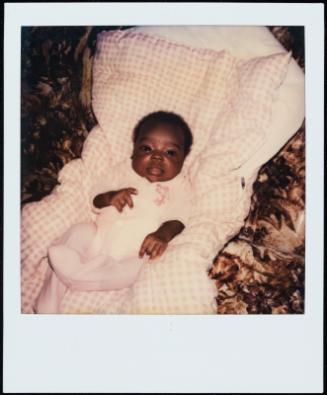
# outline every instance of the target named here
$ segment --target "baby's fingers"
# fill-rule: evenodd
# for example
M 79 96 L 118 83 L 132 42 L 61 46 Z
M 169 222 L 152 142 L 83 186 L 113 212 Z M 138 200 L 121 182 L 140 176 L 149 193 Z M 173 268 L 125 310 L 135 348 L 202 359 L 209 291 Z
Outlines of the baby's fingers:
M 159 244 L 155 244 L 152 249 L 151 251 L 150 258 L 151 259 L 155 259 L 159 254 L 160 250 L 160 246 Z
M 117 202 L 116 207 L 119 212 L 122 212 L 123 208 L 123 204 L 122 204 L 119 202 Z
M 154 259 L 159 257 L 163 254 L 167 247 L 167 244 L 157 244 L 153 249 L 151 259 Z
M 124 203 L 120 200 L 116 199 L 116 200 L 112 202 L 112 205 L 120 212 L 122 212 L 124 205 Z
M 127 188 L 127 192 L 128 190 L 129 194 L 132 194 L 137 195 L 138 194 L 138 190 L 134 188 Z
M 143 242 L 140 249 L 139 253 L 139 257 L 143 258 L 144 255 L 147 251 L 147 249 L 149 245 L 148 239 L 146 238 Z
M 133 201 L 130 195 L 128 194 L 130 193 L 126 193 L 125 200 L 125 201 L 130 208 L 133 208 L 134 204 L 133 206 Z
M 151 235 L 148 235 L 145 239 L 142 245 L 140 253 L 140 254 L 142 258 L 144 254 L 147 254 L 151 259 L 153 256 L 154 252 L 156 248 L 156 242 Z

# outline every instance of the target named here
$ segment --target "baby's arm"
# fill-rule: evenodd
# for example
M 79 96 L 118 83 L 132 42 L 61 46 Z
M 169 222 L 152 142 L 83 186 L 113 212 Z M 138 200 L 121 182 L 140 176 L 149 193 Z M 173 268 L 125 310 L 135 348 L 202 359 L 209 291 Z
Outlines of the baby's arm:
M 127 204 L 130 208 L 133 208 L 133 201 L 131 195 L 133 194 L 135 195 L 139 192 L 134 188 L 126 188 L 116 191 L 109 191 L 98 195 L 94 198 L 93 203 L 96 208 L 101 208 L 109 206 L 114 206 L 121 213 L 123 209 Z
M 184 227 L 185 227 L 183 223 L 178 220 L 172 220 L 163 223 L 156 231 L 146 236 L 142 244 L 139 254 L 140 257 L 143 257 L 145 253 L 150 256 L 150 260 L 156 258 L 162 255 L 167 247 L 169 242 L 176 236 L 183 231 Z

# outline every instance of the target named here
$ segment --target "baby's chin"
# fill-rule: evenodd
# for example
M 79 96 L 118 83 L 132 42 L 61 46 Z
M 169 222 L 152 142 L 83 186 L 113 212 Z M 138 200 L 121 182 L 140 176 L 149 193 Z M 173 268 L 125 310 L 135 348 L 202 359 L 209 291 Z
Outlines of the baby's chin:
M 171 180 L 175 178 L 179 173 L 176 174 L 168 176 L 164 174 L 162 175 L 158 175 L 146 174 L 142 176 L 147 179 L 150 182 L 166 182 Z
M 171 180 L 172 178 L 157 177 L 157 176 L 144 175 L 143 177 L 147 179 L 148 181 L 152 183 L 155 182 L 163 182 Z
M 147 179 L 148 181 L 152 183 L 157 182 L 166 182 L 171 180 L 176 177 L 179 173 L 172 175 L 168 175 L 164 173 L 160 174 L 151 174 L 151 172 L 145 172 L 141 174 L 137 172 L 138 175 L 142 177 Z

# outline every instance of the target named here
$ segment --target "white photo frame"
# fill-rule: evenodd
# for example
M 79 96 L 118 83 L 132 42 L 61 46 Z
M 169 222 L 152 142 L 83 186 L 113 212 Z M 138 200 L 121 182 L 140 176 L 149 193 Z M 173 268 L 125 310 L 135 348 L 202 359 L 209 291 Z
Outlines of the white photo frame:
M 4 15 L 4 259 L 3 286 L 4 294 L 3 392 L 180 392 L 304 392 L 323 392 L 323 155 L 324 130 L 323 123 L 323 71 L 324 35 L 323 4 L 259 3 L 93 3 L 5 3 Z M 305 27 L 306 77 L 306 275 L 305 315 L 252 316 L 41 316 L 20 314 L 20 160 L 20 26 L 48 25 L 143 25 L 213 24 L 236 25 L 300 25 Z

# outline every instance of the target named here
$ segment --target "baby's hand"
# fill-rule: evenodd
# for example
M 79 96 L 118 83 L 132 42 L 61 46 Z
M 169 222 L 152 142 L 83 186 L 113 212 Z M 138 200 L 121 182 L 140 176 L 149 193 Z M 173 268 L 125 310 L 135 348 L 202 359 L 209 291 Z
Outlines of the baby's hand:
M 131 208 L 133 208 L 133 202 L 131 194 L 132 195 L 137 195 L 138 191 L 134 188 L 126 188 L 113 192 L 111 192 L 110 202 L 109 204 L 115 207 L 120 212 L 122 212 L 123 208 L 127 205 Z
M 143 242 L 139 253 L 139 257 L 141 258 L 146 254 L 151 258 L 149 259 L 154 259 L 159 257 L 163 254 L 166 249 L 168 245 L 168 241 L 159 233 L 161 232 L 155 232 L 146 236 Z

